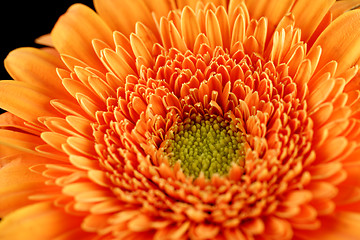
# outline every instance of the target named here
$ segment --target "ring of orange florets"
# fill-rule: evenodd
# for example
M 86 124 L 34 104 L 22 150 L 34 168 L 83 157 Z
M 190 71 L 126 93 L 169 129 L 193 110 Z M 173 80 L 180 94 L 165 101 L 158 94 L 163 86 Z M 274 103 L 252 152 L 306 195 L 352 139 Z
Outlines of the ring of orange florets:
M 143 69 L 142 78 L 129 76 L 125 84 L 126 94 L 120 89 L 117 101 L 107 101 L 115 103 L 107 108 L 114 117 L 107 129 L 108 140 L 102 143 L 104 151 L 104 166 L 109 170 L 110 178 L 114 184 L 114 193 L 125 203 L 142 208 L 147 201 L 146 206 L 155 206 L 156 215 L 175 220 L 179 215 L 179 211 L 193 221 L 205 220 L 216 224 L 231 221 L 236 225 L 246 219 L 260 216 L 263 212 L 272 213 L 277 207 L 276 198 L 286 190 L 281 187 L 283 183 L 299 186 L 305 183 L 307 178 L 301 167 L 309 153 L 306 138 L 311 137 L 306 133 L 311 126 L 306 119 L 305 105 L 296 99 L 296 92 L 286 90 L 292 83 L 290 77 L 280 77 L 281 68 L 276 69 L 271 62 L 265 63 L 253 55 L 252 58 L 240 51 L 230 56 L 219 48 L 210 56 L 193 55 L 190 51 L 183 54 L 174 49 L 157 58 L 163 64 L 156 64 L 156 69 Z M 246 140 L 250 147 L 246 152 L 245 175 L 241 171 L 224 178 L 213 176 L 209 181 L 201 177 L 194 181 L 186 177 L 177 165 L 170 167 L 160 149 L 161 143 L 165 141 L 166 135 L 173 126 L 192 114 L 227 116 L 246 134 Z M 141 99 L 146 107 L 137 115 L 131 113 L 136 111 L 133 99 Z M 199 67 L 193 69 L 191 64 L 184 67 L 183 63 L 186 59 Z M 230 85 L 230 93 L 223 99 L 227 86 Z M 305 156 L 297 162 L 295 156 Z M 294 126 L 293 121 L 302 122 Z M 219 210 L 222 203 L 226 208 Z M 137 186 L 138 190 L 134 192 L 133 186 Z M 287 174 L 293 168 L 292 175 Z M 122 101 L 127 104 L 119 105 Z

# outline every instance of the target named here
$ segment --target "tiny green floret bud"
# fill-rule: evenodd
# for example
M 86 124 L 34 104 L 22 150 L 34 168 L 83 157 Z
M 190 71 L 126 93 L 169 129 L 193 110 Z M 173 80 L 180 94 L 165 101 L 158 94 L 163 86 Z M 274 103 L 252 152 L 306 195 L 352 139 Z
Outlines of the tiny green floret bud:
M 233 163 L 243 166 L 244 164 L 245 152 L 244 148 L 245 140 L 244 136 L 233 123 L 226 120 L 219 116 L 203 116 L 197 115 L 186 119 L 180 126 L 177 126 L 170 138 L 167 139 L 165 145 L 165 152 L 168 156 L 169 162 L 172 166 L 179 161 L 181 168 L 186 175 L 197 178 L 202 171 L 205 177 L 209 179 L 216 173 L 220 175 L 227 175 Z

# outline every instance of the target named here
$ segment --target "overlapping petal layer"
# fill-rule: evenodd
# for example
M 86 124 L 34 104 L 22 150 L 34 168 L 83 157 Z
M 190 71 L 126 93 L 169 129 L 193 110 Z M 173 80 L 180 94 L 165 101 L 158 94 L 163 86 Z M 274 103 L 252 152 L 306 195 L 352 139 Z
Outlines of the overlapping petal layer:
M 0 238 L 23 239 L 25 231 L 31 231 L 33 239 L 282 239 L 357 239 L 360 234 L 355 223 L 359 219 L 360 183 L 357 179 L 360 137 L 359 124 L 359 80 L 358 65 L 360 54 L 358 45 L 360 10 L 345 11 L 356 6 L 357 0 L 339 4 L 332 1 L 226 1 L 94 1 L 97 13 L 83 5 L 75 4 L 61 17 L 51 33 L 52 42 L 59 56 L 40 50 L 24 48 L 13 51 L 6 60 L 6 67 L 15 80 L 0 82 L 0 106 L 11 112 L 2 116 L 0 135 L 2 155 L 0 174 L 0 182 L 9 186 L 0 191 L 1 203 L 0 212 L 5 218 L 0 224 Z M 244 165 L 233 164 L 228 174 L 223 176 L 215 174 L 208 180 L 201 172 L 198 178 L 185 175 L 179 162 L 171 166 L 165 153 L 165 142 L 176 133 L 176 126 L 200 116 L 220 117 L 230 122 L 244 135 L 246 142 Z M 52 222 L 51 229 L 38 228 L 46 222 Z M 13 224 L 20 221 L 16 229 Z

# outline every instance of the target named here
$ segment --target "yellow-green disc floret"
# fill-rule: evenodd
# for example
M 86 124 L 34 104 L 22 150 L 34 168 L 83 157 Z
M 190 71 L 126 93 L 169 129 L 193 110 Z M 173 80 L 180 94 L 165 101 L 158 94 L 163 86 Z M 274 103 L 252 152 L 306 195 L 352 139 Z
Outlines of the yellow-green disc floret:
M 227 175 L 233 163 L 238 164 L 242 164 L 244 160 L 244 138 L 242 133 L 232 124 L 220 117 L 211 117 L 207 115 L 203 117 L 199 116 L 192 118 L 187 118 L 177 129 L 172 138 L 168 139 L 165 150 L 169 157 L 170 165 L 174 165 L 178 161 L 180 161 L 181 168 L 187 176 L 191 176 L 198 177 L 202 171 L 206 178 L 210 178 L 213 174 L 217 173 L 220 175 Z

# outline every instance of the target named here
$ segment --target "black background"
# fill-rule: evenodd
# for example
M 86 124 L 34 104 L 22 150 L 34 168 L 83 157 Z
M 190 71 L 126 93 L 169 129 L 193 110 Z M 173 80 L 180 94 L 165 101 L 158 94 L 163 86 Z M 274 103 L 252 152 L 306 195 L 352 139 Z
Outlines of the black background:
M 94 9 L 92 0 L 66 1 L 67 0 L 43 1 L 33 1 L 29 0 L 23 1 L 11 0 L 1 1 L 0 28 L 0 80 L 7 80 L 11 79 L 4 66 L 3 62 L 10 51 L 20 47 L 43 47 L 40 45 L 34 43 L 35 39 L 45 34 L 50 33 L 58 18 L 74 3 L 82 3 Z M 4 112 L 0 107 L 0 113 Z
M 11 79 L 4 67 L 3 61 L 9 52 L 14 49 L 21 47 L 31 46 L 32 47 L 42 47 L 34 43 L 34 40 L 38 37 L 50 32 L 59 17 L 66 12 L 66 11 L 73 3 L 82 3 L 93 8 L 92 0 L 68 1 L 64 0 L 46 1 L 33 1 L 29 0 L 23 1 L 7 0 L 1 2 L 0 27 L 0 67 L 0 80 Z

